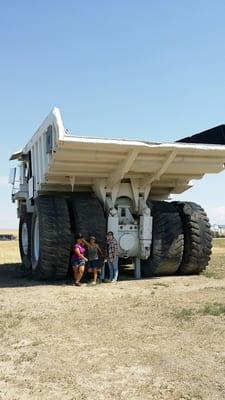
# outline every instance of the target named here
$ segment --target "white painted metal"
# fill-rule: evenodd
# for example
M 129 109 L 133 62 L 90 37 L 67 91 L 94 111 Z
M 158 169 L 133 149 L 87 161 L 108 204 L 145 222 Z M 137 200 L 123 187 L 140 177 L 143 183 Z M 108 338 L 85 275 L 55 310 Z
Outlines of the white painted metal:
M 16 177 L 16 167 L 12 167 L 14 168 L 10 168 L 9 177 L 9 183 L 13 185 L 14 185 Z
M 153 222 L 150 209 L 146 204 L 145 200 L 141 197 L 139 200 L 139 230 L 140 252 L 140 258 L 145 259 L 149 258 L 152 239 L 152 226 Z
M 117 205 L 110 207 L 111 202 L 107 197 L 108 221 L 108 231 L 112 231 L 118 242 L 119 256 L 124 258 L 133 257 L 138 257 L 142 259 L 147 259 L 150 254 L 152 235 L 152 218 L 150 214 L 150 210 L 147 206 L 144 200 L 140 198 L 139 203 L 139 209 L 134 219 L 132 214 L 133 206 L 128 197 L 124 197 L 119 205 L 117 201 Z
M 34 177 L 31 177 L 28 182 L 28 195 L 29 199 L 32 199 L 34 196 Z
M 132 249 L 135 245 L 135 238 L 134 236 L 129 234 L 130 233 L 123 233 L 120 238 L 119 241 L 119 245 L 123 251 L 127 252 L 128 251 Z M 126 226 L 125 227 L 126 229 Z
M 216 173 L 224 170 L 225 154 L 225 146 L 217 145 L 174 143 L 154 143 L 142 141 L 92 138 L 71 136 L 65 131 L 59 109 L 54 108 L 22 151 L 13 154 L 10 159 L 21 158 L 31 150 L 32 168 L 33 176 L 35 176 L 34 189 L 34 197 L 43 191 L 56 190 L 70 191 L 79 189 L 79 187 L 95 187 L 96 179 L 104 179 L 110 189 L 123 180 L 134 180 L 146 194 L 145 198 L 150 191 L 150 197 L 154 199 L 165 199 L 173 193 L 182 193 L 190 187 L 192 179 L 201 179 L 205 173 Z M 46 134 L 49 126 L 52 126 L 53 135 L 52 140 L 52 153 L 46 153 Z

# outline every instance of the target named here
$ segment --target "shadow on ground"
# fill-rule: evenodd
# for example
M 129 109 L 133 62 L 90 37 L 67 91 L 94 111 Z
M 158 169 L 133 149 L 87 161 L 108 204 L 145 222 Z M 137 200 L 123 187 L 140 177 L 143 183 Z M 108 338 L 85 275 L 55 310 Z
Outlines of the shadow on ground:
M 49 285 L 57 285 L 61 286 L 66 285 L 72 285 L 72 276 L 70 273 L 66 280 L 39 281 L 34 279 L 32 275 L 31 271 L 28 271 L 23 268 L 22 264 L 18 263 L 5 263 L 0 265 L 0 288 L 19 287 L 25 287 Z M 119 280 L 122 281 L 134 280 L 134 269 L 131 265 L 125 266 L 120 266 Z M 92 279 L 89 275 L 88 280 Z
M 53 285 L 51 284 L 60 285 L 71 284 L 71 279 L 66 280 L 54 281 L 38 281 L 33 278 L 31 272 L 23 269 L 22 265 L 19 263 L 14 263 L 10 264 L 4 263 L 6 264 L 0 264 L 0 288 L 15 287 L 27 287 L 45 285 Z

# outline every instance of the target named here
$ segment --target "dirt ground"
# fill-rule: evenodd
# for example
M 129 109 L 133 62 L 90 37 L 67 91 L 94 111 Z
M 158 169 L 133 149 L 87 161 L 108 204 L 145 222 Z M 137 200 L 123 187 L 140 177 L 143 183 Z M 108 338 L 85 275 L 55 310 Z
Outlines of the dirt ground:
M 176 400 L 225 399 L 225 242 L 217 240 L 215 244 L 212 259 L 209 267 L 203 275 L 187 277 L 168 277 L 140 280 L 138 281 L 127 277 L 115 284 L 104 283 L 96 286 L 84 285 L 80 288 L 72 286 L 67 282 L 49 284 L 37 282 L 21 275 L 19 262 L 18 241 L 0 242 L 0 330 L 1 334 L 0 353 L 0 400 L 7 400 L 87 400 L 120 400 L 171 399 Z

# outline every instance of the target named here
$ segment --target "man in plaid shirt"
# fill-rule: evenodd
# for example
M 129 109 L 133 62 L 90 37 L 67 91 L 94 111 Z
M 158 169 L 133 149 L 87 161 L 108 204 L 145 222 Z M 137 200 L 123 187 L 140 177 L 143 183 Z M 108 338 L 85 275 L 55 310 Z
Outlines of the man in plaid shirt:
M 109 280 L 112 282 L 116 282 L 118 278 L 118 243 L 116 239 L 114 237 L 113 232 L 109 231 L 107 234 L 107 258 L 109 269 Z

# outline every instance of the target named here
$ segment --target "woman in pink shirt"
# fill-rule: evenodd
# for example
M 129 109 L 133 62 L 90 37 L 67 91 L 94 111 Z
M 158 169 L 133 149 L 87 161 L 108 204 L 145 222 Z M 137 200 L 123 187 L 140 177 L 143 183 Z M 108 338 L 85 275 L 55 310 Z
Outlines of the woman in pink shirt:
M 85 247 L 83 245 L 84 238 L 82 234 L 79 233 L 76 237 L 76 240 L 74 245 L 73 246 L 73 254 L 71 260 L 71 264 L 73 269 L 74 277 L 74 284 L 77 286 L 81 286 L 80 281 L 83 275 L 85 267 L 85 262 L 89 260 L 84 256 L 85 251 Z

